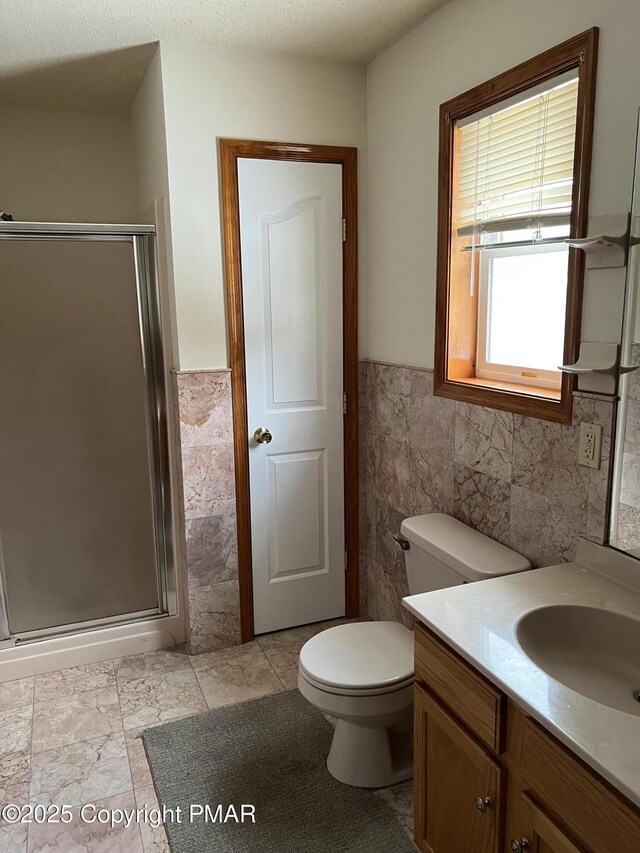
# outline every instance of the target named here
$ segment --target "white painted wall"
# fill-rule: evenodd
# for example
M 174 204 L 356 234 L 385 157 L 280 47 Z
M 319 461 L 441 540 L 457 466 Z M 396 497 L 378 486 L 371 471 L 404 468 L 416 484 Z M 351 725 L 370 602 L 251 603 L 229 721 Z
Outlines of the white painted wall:
M 136 182 L 136 201 L 139 212 L 143 212 L 157 199 L 167 199 L 169 194 L 168 184 L 166 135 L 160 52 L 156 50 L 131 108 L 131 129 L 132 141 L 135 158 Z
M 590 209 L 590 216 L 616 215 L 630 208 L 633 172 L 637 110 L 640 105 L 640 63 L 638 59 L 638 34 L 640 30 L 640 4 L 635 0 L 541 0 L 533 5 L 527 0 L 454 0 L 378 57 L 368 68 L 368 207 L 366 337 L 364 349 L 369 358 L 433 367 L 436 247 L 438 125 L 438 104 L 592 26 L 601 27 Z M 625 274 L 623 270 L 587 272 L 582 333 L 583 340 L 619 340 Z
M 277 55 L 182 46 L 162 42 L 160 49 L 166 119 L 174 283 L 180 368 L 185 369 L 212 369 L 228 367 L 227 339 L 218 171 L 217 138 L 226 137 L 359 146 L 361 207 L 364 203 L 364 153 L 366 134 L 366 85 L 364 68 Z
M 176 365 L 178 347 L 170 231 L 170 199 L 169 192 L 164 98 L 160 52 L 156 49 L 131 109 L 131 131 L 135 160 L 137 221 L 156 224 L 157 230 L 159 273 L 162 303 L 165 346 L 168 365 L 172 367 Z M 156 214 L 156 201 L 161 207 L 159 222 Z
M 16 220 L 45 221 L 127 222 L 136 216 L 134 165 L 128 116 L 62 110 L 0 105 L 0 209 L 11 213 Z

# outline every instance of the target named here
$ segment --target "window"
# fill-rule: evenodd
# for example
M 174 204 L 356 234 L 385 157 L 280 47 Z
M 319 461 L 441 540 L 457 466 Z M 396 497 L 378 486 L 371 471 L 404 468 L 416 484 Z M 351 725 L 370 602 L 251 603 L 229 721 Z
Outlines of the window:
M 480 267 L 476 377 L 505 381 L 560 391 L 561 374 L 557 367 L 563 360 L 568 261 L 568 250 L 564 245 L 519 246 L 486 250 L 480 258 Z
M 597 33 L 595 28 L 441 106 L 441 127 L 435 389 L 437 394 L 560 421 L 570 421 L 572 378 L 558 370 L 558 365 L 576 359 L 579 335 L 583 263 L 581 255 L 564 244 L 568 236 L 583 236 L 586 229 Z

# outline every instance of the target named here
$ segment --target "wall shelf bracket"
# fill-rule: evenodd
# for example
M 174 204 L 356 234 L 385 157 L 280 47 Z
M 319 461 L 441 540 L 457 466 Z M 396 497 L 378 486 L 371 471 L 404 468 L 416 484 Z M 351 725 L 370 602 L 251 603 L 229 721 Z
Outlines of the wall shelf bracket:
M 625 232 L 618 236 L 611 236 L 601 232 L 582 238 L 569 238 L 564 241 L 570 247 L 579 249 L 586 254 L 586 269 L 618 268 L 626 266 L 627 262 L 630 242 L 630 215 L 627 215 Z M 596 225 L 614 225 L 615 220 L 620 221 L 621 217 L 601 217 L 590 222 L 590 231 L 597 231 Z
M 630 372 L 628 368 L 619 369 L 619 346 L 615 343 L 601 343 L 581 342 L 579 357 L 573 365 L 561 365 L 557 368 L 563 372 L 578 375 L 578 386 L 579 390 L 595 393 L 614 394 L 617 386 L 617 378 L 620 372 Z

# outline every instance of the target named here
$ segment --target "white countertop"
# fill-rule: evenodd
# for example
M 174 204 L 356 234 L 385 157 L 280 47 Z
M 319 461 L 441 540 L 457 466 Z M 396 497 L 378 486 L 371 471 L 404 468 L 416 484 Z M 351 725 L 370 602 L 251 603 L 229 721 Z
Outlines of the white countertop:
M 528 658 L 517 642 L 515 631 L 518 620 L 526 613 L 541 606 L 559 604 L 576 604 L 601 608 L 640 617 L 640 562 L 581 540 L 577 562 L 533 570 L 518 574 L 407 597 L 402 602 L 416 617 L 498 687 L 518 705 L 638 806 L 640 802 L 640 716 L 613 709 L 579 694 L 549 676 Z M 606 564 L 612 558 L 622 564 L 610 570 Z

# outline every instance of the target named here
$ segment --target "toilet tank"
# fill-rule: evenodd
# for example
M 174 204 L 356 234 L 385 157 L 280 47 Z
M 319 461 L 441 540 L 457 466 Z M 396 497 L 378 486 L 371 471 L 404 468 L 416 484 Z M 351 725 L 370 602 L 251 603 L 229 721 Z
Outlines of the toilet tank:
M 412 595 L 531 569 L 531 563 L 523 556 L 446 514 L 433 513 L 405 519 L 401 526 L 401 536 L 407 541 L 403 544 L 405 557 L 409 590 Z

